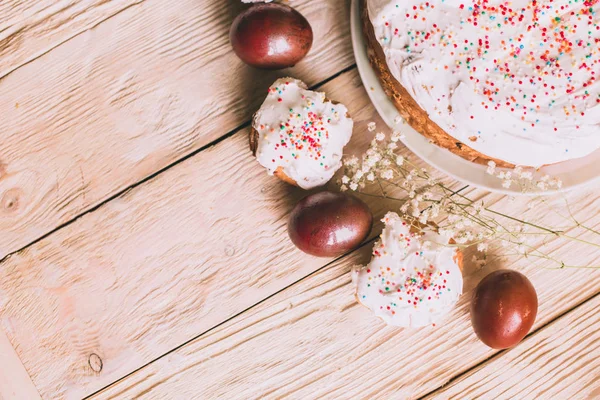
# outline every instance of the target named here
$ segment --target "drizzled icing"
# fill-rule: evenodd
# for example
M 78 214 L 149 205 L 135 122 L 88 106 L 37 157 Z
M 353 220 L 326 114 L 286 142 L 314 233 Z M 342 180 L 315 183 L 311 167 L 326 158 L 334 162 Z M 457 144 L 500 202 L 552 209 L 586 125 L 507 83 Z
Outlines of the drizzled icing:
M 384 50 L 390 71 L 434 121 L 449 134 L 485 155 L 521 165 L 537 167 L 587 155 L 600 147 L 600 0 L 451 0 L 433 1 L 409 0 L 368 0 L 368 9 L 377 39 Z
M 324 93 L 309 91 L 303 82 L 290 78 L 283 78 L 276 81 L 269 89 L 267 97 L 254 118 L 253 127 L 259 134 L 256 158 L 272 175 L 280 166 L 286 175 L 294 180 L 301 188 L 308 189 L 323 185 L 329 181 L 342 164 L 343 147 L 348 143 L 352 135 L 353 123 L 345 106 L 327 101 Z
M 389 212 L 383 219 L 385 226 L 380 238 L 373 248 L 373 258 L 366 267 L 357 267 L 353 269 L 352 278 L 356 288 L 356 297 L 359 302 L 370 309 L 388 325 L 404 327 L 420 327 L 436 323 L 451 311 L 462 292 L 463 280 L 461 271 L 456 261 L 456 249 L 441 245 L 445 241 L 440 235 L 432 231 L 427 231 L 421 235 L 410 233 L 409 225 L 393 212 Z

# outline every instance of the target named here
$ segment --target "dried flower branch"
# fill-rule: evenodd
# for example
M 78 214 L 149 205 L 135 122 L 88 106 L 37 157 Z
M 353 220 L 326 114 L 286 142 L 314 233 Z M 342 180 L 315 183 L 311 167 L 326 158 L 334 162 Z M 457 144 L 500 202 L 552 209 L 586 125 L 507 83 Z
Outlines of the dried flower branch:
M 379 197 L 400 202 L 399 211 L 403 218 L 416 226 L 443 220 L 438 226 L 439 233 L 448 239 L 453 238 L 453 246 L 461 247 L 476 246 L 479 252 L 485 253 L 492 242 L 496 242 L 505 247 L 512 247 L 518 255 L 540 258 L 550 261 L 558 268 L 577 268 L 553 257 L 530 243 L 531 238 L 543 238 L 556 237 L 600 248 L 600 244 L 581 239 L 566 233 L 575 227 L 582 228 L 596 235 L 600 243 L 600 232 L 583 225 L 574 218 L 568 203 L 566 209 L 569 215 L 563 217 L 576 225 L 560 229 L 544 226 L 539 222 L 526 220 L 491 209 L 483 201 L 475 200 L 453 190 L 435 178 L 427 169 L 418 167 L 408 159 L 397 153 L 398 143 L 402 136 L 399 132 L 393 132 L 388 139 L 386 133 L 378 132 L 362 158 L 350 157 L 344 159 L 344 176 L 340 179 L 341 191 L 351 190 L 365 195 Z M 533 171 L 522 167 L 516 167 L 513 171 L 497 170 L 495 162 L 490 162 L 487 169 L 488 173 L 502 180 L 502 185 L 506 188 L 517 186 L 523 192 L 541 192 L 562 187 L 562 182 L 547 175 L 537 179 Z M 472 260 L 478 265 L 484 266 L 487 258 L 485 254 Z M 400 190 L 406 195 L 402 198 L 393 197 L 388 194 Z M 377 126 L 372 122 L 367 125 L 370 132 L 376 132 Z M 378 194 L 368 193 L 365 189 L 371 186 L 375 187 Z M 540 197 L 533 199 L 543 205 L 545 200 Z

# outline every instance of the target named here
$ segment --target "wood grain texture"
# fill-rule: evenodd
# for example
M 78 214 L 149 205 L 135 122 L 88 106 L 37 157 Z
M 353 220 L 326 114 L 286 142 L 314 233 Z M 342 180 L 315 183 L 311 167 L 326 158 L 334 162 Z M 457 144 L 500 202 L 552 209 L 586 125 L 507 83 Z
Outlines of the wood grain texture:
M 2 329 L 0 329 L 0 360 L 1 365 L 0 374 L 0 400 L 24 399 L 33 400 L 41 398 L 9 340 Z
M 430 327 L 417 330 L 405 330 L 387 327 L 355 301 L 349 273 L 351 265 L 368 262 L 371 245 L 367 246 L 290 287 L 179 349 L 165 356 L 98 394 L 96 399 L 129 398 L 159 399 L 170 398 L 366 398 L 416 398 L 434 390 L 451 379 L 493 355 L 493 351 L 477 340 L 470 325 L 468 309 L 471 292 L 480 279 L 492 270 L 506 264 L 495 263 L 481 271 L 468 264 L 465 279 L 465 294 L 446 322 L 437 328 Z M 595 270 L 545 270 L 546 262 L 521 258 L 509 266 L 525 273 L 537 289 L 540 305 L 536 329 L 600 290 L 600 277 Z M 557 255 L 573 256 L 580 262 L 588 265 L 597 260 L 597 250 L 554 239 L 542 245 L 543 249 Z M 592 191 L 571 196 L 571 203 L 576 205 L 575 215 L 597 227 L 600 223 L 598 194 Z M 528 209 L 527 201 L 502 198 L 493 206 L 499 210 L 510 210 L 518 215 L 544 217 L 545 209 Z
M 600 399 L 600 327 L 600 294 L 591 299 L 529 337 L 518 346 L 502 353 L 427 398 L 433 399 L 524 399 Z
M 294 68 L 277 72 L 264 72 L 245 66 L 231 50 L 227 33 L 232 20 L 244 5 L 239 1 L 185 0 L 174 2 L 147 0 L 116 15 L 0 80 L 0 87 L 3 97 L 0 107 L 0 258 L 21 248 L 92 207 L 245 123 L 260 104 L 268 87 L 278 76 L 291 74 L 312 86 L 353 64 L 349 32 L 348 2 L 297 0 L 291 2 L 311 21 L 315 35 L 315 43 L 308 57 Z
M 36 58 L 84 31 L 91 28 L 134 4 L 137 4 L 144 0 L 41 0 L 3 0 L 0 4 L 0 79 L 25 63 Z
M 6 330 L 37 387 L 45 398 L 77 397 L 92 393 L 312 272 L 329 261 L 304 255 L 294 248 L 287 236 L 287 217 L 295 202 L 307 193 L 269 176 L 250 154 L 246 129 L 170 169 L 23 251 L 9 257 L 0 267 L 0 323 Z M 323 88 L 332 99 L 344 99 L 356 123 L 356 131 L 349 148 L 356 151 L 367 146 L 366 124 L 377 116 L 354 69 L 334 79 Z M 390 204 L 368 197 L 375 215 L 380 217 Z M 89 365 L 92 355 L 101 359 L 102 368 L 97 372 Z

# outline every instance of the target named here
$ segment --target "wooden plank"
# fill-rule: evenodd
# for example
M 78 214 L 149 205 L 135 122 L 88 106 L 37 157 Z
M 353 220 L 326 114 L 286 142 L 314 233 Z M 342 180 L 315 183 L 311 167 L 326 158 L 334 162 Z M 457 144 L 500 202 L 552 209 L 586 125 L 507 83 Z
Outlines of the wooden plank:
M 0 400 L 21 399 L 35 400 L 41 398 L 9 340 L 2 329 L 0 329 L 0 358 L 1 362 L 0 385 Z
M 488 398 L 499 399 L 592 399 L 600 397 L 600 324 L 600 294 L 596 296 L 558 319 L 531 336 L 518 346 L 502 353 L 428 397 L 432 399 Z
M 144 0 L 115 0 L 111 1 L 101 0 L 45 0 L 41 1 L 33 0 L 3 0 L 0 5 L 0 78 L 13 71 L 23 64 L 36 58 L 77 35 L 131 6 L 139 3 Z
M 448 320 L 437 328 L 430 327 L 419 330 L 404 330 L 387 327 L 355 302 L 349 272 L 351 265 L 367 263 L 372 246 L 368 246 L 290 287 L 179 349 L 161 358 L 99 393 L 95 398 L 164 398 L 173 392 L 185 397 L 212 398 L 372 398 L 417 398 L 434 390 L 451 379 L 493 355 L 494 351 L 478 341 L 471 328 L 468 313 L 469 299 L 478 281 L 492 270 L 505 265 L 491 264 L 483 270 L 467 265 L 465 281 L 465 294 Z M 600 278 L 596 271 L 584 269 L 554 270 L 544 268 L 548 263 L 521 258 L 509 266 L 524 272 L 532 281 L 537 290 L 540 302 L 539 314 L 534 329 L 538 328 L 600 290 Z M 598 259 L 596 249 L 552 239 L 543 249 L 588 265 Z M 592 216 L 591 226 L 600 226 L 598 192 L 591 191 L 570 196 L 578 217 Z M 544 209 L 527 210 L 526 201 L 503 199 L 493 207 L 519 214 L 544 216 Z
M 295 202 L 307 193 L 271 178 L 250 154 L 246 129 L 185 161 L 23 251 L 9 257 L 0 267 L 0 325 L 4 327 L 43 397 L 84 396 L 107 385 L 321 267 L 327 260 L 307 256 L 294 249 L 287 236 L 287 217 Z M 356 151 L 369 145 L 366 124 L 377 116 L 354 69 L 334 79 L 323 88 L 332 99 L 344 99 L 356 122 L 357 129 L 349 148 Z M 378 217 L 391 205 L 374 198 L 368 199 Z M 102 359 L 102 370 L 95 371 L 90 368 L 90 357 Z
M 265 90 L 278 76 L 291 74 L 313 85 L 328 78 L 353 63 L 349 33 L 348 2 L 297 0 L 291 2 L 313 23 L 315 43 L 310 55 L 293 69 L 275 72 L 259 71 L 244 65 L 231 51 L 228 32 L 232 19 L 244 6 L 240 1 L 185 0 L 174 2 L 147 0 L 136 6 L 128 9 L 0 80 L 0 91 L 4 97 L 0 107 L 0 229 L 0 259 L 26 245 L 110 197 L 207 144 L 246 122 L 264 99 Z

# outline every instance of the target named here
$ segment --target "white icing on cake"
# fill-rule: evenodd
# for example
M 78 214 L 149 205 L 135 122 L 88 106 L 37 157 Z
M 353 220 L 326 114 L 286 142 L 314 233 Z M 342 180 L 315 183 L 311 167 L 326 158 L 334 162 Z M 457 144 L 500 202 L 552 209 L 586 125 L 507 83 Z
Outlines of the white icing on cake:
M 600 147 L 600 2 L 596 0 L 516 0 L 512 1 L 462 0 L 423 1 L 413 0 L 367 0 L 369 14 L 378 41 L 384 50 L 390 71 L 434 121 L 449 134 L 481 153 L 516 164 L 535 167 L 585 156 Z
M 456 249 L 440 244 L 448 242 L 436 232 L 427 231 L 420 236 L 410 232 L 409 225 L 394 212 L 390 212 L 384 218 L 385 227 L 378 242 L 374 246 L 372 260 L 367 266 L 353 269 L 352 278 L 356 288 L 356 295 L 359 302 L 370 309 L 388 325 L 404 327 L 421 327 L 438 322 L 452 310 L 462 293 L 463 280 L 461 271 L 456 261 Z
M 286 175 L 294 180 L 301 188 L 308 189 L 326 184 L 342 165 L 343 148 L 349 141 L 352 135 L 353 123 L 345 106 L 327 101 L 324 93 L 310 91 L 304 83 L 292 78 L 280 78 L 270 87 L 268 96 L 254 117 L 253 127 L 259 134 L 256 156 L 259 162 L 272 174 L 281 166 Z

